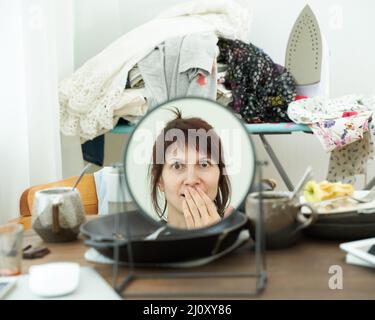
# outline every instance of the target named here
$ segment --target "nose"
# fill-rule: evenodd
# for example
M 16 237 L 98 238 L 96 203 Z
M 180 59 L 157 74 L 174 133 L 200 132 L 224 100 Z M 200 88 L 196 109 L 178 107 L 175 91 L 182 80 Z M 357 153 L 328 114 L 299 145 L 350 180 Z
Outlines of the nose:
M 197 171 L 195 168 L 195 166 L 189 166 L 187 172 L 186 170 L 186 175 L 184 181 L 184 185 L 186 186 L 195 187 L 200 185 L 201 184 L 201 180 Z

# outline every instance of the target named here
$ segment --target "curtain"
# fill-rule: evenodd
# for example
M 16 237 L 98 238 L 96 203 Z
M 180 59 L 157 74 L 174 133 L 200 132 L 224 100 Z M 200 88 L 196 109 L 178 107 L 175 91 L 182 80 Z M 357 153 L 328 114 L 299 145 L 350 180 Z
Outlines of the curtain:
M 19 199 L 23 191 L 28 187 L 60 179 L 62 175 L 61 150 L 59 127 L 59 110 L 57 90 L 59 68 L 63 69 L 63 62 L 58 60 L 57 49 L 58 35 L 56 22 L 58 11 L 63 5 L 61 1 L 39 0 L 0 0 L 0 103 L 1 107 L 0 128 L 0 224 L 19 216 Z

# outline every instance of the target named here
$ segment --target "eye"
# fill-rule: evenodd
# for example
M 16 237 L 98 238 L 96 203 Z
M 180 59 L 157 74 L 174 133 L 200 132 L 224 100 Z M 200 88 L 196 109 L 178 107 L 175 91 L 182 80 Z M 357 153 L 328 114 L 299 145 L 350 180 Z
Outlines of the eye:
M 200 162 L 200 167 L 203 168 L 207 168 L 211 165 L 210 164 L 207 160 L 204 160 Z
M 173 169 L 178 170 L 182 169 L 182 164 L 179 162 L 174 162 L 171 166 Z

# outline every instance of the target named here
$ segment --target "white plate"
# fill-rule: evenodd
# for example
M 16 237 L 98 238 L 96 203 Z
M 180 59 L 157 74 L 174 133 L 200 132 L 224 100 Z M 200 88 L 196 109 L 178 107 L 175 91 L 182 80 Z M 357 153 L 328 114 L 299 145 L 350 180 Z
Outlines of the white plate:
M 321 205 L 318 203 L 309 203 L 314 206 L 319 214 L 338 214 L 347 212 L 351 212 L 355 211 L 359 213 L 375 213 L 375 200 L 367 203 L 359 203 L 356 201 L 349 198 L 341 199 L 334 201 L 329 204 L 324 200 L 325 205 Z M 367 191 L 355 191 L 353 196 L 360 199 L 366 196 L 370 191 L 366 190 Z M 310 210 L 304 206 L 301 211 L 305 214 L 309 214 Z M 304 196 L 300 196 L 300 204 L 306 203 Z
M 340 249 L 349 253 L 356 257 L 361 259 L 375 266 L 375 255 L 368 253 L 368 250 L 372 247 L 370 246 L 375 245 L 375 238 L 370 238 L 368 239 L 349 242 L 348 242 L 340 244 Z

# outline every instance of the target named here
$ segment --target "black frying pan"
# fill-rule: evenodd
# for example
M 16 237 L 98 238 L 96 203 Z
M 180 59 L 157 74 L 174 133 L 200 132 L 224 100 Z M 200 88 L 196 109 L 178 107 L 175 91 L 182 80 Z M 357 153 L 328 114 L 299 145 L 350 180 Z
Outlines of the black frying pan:
M 207 228 L 187 231 L 171 228 L 170 229 L 167 225 L 155 240 L 147 240 L 144 238 L 161 228 L 160 224 L 144 217 L 144 216 L 137 211 L 133 211 L 104 216 L 94 220 L 87 222 L 81 226 L 81 233 L 87 237 L 86 244 L 94 248 L 107 257 L 113 259 L 114 255 L 113 249 L 116 239 L 119 244 L 119 262 L 128 262 L 128 243 L 129 235 L 126 231 L 129 225 L 132 244 L 133 260 L 135 264 L 149 265 L 184 262 L 209 257 L 218 254 L 231 247 L 236 241 L 241 231 L 249 229 L 249 222 L 247 218 L 244 214 L 237 211 L 232 214 L 220 223 Z

